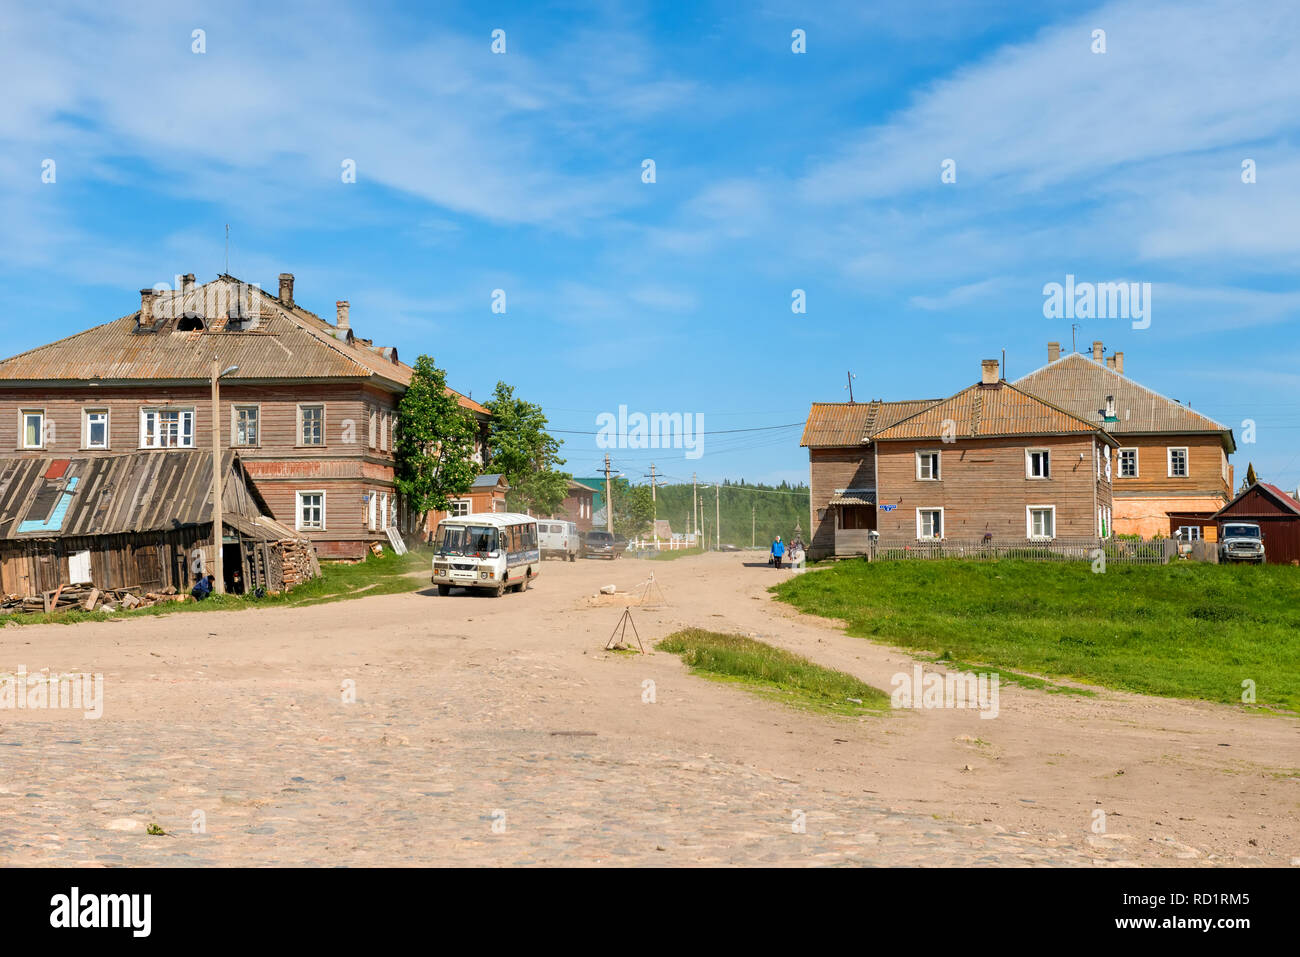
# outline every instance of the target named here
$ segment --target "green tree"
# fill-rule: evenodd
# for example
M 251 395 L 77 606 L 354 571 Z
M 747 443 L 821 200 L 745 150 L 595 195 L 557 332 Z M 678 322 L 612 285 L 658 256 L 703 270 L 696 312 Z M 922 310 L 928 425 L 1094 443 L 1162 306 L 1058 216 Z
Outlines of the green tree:
M 553 514 L 567 495 L 571 476 L 554 468 L 565 463 L 558 455 L 561 443 L 546 431 L 547 419 L 540 406 L 515 396 L 513 387 L 499 381 L 491 398 L 485 405 L 491 413 L 487 446 L 488 468 L 504 475 L 511 488 L 507 495 L 508 507 L 515 511 L 527 511 L 541 515 Z
M 396 485 L 412 510 L 421 516 L 431 510 L 449 510 L 451 498 L 466 494 L 479 469 L 472 459 L 477 428 L 473 416 L 459 405 L 456 397 L 447 389 L 445 373 L 426 354 L 416 360 L 412 377 L 398 408 L 399 424 L 396 448 Z
M 627 479 L 622 477 L 611 480 L 611 493 L 614 500 L 613 516 L 615 533 L 628 538 L 638 537 L 651 531 L 654 504 L 649 486 L 631 486 Z

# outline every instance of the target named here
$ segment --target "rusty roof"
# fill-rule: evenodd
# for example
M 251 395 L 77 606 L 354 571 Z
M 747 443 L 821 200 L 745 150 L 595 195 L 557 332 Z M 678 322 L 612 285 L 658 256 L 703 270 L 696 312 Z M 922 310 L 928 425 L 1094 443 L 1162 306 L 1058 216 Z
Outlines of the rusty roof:
M 153 323 L 140 329 L 140 311 L 0 361 L 0 382 L 95 381 L 208 381 L 214 353 L 223 364 L 240 367 L 226 381 L 282 379 L 367 379 L 398 392 L 409 383 L 414 369 L 399 360 L 395 348 L 377 346 L 329 323 L 295 302 L 291 305 L 268 292 L 224 274 L 207 284 L 157 294 L 152 301 Z M 448 388 L 464 408 L 487 415 L 486 407 Z M 202 328 L 184 329 L 186 314 L 203 319 Z
M 812 403 L 800 444 L 812 448 L 848 447 L 864 444 L 875 433 L 934 404 L 938 399 L 922 399 L 888 402 L 877 400 L 860 403 Z
M 1081 353 L 1070 353 L 1016 380 L 1014 385 L 1095 424 L 1101 425 L 1112 434 L 1189 433 L 1219 433 L 1229 453 L 1236 449 L 1231 429 L 1193 410 L 1146 387 Z M 1102 422 L 1107 395 L 1114 396 L 1117 422 Z
M 160 450 L 81 458 L 0 458 L 0 539 L 56 538 L 154 532 L 211 523 L 212 454 L 191 450 Z M 262 538 L 300 537 L 272 521 L 264 501 L 238 465 L 233 451 L 224 453 L 223 511 L 228 524 L 249 535 L 257 528 L 267 529 Z
M 873 438 L 878 441 L 901 439 L 964 439 L 1022 435 L 1052 435 L 1096 432 L 1115 444 L 1099 424 L 1091 423 L 1036 396 L 1001 381 L 990 385 L 976 384 L 893 425 L 875 433 Z

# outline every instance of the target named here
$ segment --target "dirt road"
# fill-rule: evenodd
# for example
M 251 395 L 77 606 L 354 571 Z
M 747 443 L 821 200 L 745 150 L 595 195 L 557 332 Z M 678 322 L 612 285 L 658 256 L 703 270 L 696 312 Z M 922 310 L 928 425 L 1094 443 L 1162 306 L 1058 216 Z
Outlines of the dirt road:
M 103 717 L 86 721 L 78 711 L 0 711 L 0 864 L 49 865 L 960 864 L 1288 864 L 1300 859 L 1300 722 L 1220 706 L 1104 692 L 1091 699 L 1002 686 L 999 717 L 987 721 L 971 710 L 916 710 L 854 720 L 812 715 L 688 674 L 673 655 L 624 656 L 601 651 L 621 612 L 620 600 L 591 598 L 601 584 L 630 589 L 655 572 L 670 604 L 632 613 L 646 645 L 684 624 L 750 634 L 853 673 L 883 689 L 916 662 L 902 652 L 843 635 L 832 623 L 804 617 L 771 600 L 764 589 L 785 575 L 738 554 L 720 554 L 668 562 L 547 562 L 540 584 L 526 594 L 495 599 L 424 592 L 315 606 L 0 630 L 0 672 L 52 670 L 104 674 Z

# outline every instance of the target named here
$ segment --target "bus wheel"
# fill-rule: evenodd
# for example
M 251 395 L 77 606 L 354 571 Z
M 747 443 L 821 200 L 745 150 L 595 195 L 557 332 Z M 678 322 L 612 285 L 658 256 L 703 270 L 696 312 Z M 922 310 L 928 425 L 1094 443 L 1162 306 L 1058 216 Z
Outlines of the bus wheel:
M 503 582 L 497 585 L 491 593 L 494 598 L 501 598 L 505 592 L 506 584 Z
M 449 595 L 451 590 L 451 586 L 446 584 L 437 584 L 437 590 L 439 597 L 445 597 Z
M 571 563 L 576 561 L 576 552 L 570 552 L 568 555 L 568 559 Z

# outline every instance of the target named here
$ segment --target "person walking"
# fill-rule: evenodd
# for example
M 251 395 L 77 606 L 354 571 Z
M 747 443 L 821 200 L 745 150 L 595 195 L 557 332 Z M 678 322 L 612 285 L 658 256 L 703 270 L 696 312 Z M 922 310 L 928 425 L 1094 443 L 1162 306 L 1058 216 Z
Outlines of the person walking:
M 771 547 L 771 553 L 774 567 L 779 570 L 782 566 L 782 562 L 785 550 L 785 547 L 780 536 L 777 536 Z

